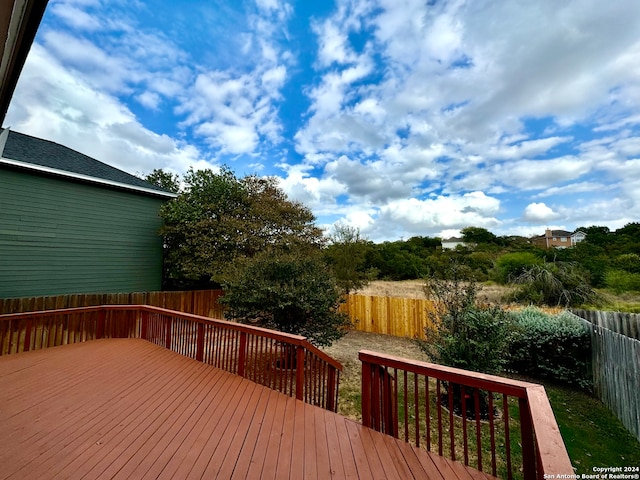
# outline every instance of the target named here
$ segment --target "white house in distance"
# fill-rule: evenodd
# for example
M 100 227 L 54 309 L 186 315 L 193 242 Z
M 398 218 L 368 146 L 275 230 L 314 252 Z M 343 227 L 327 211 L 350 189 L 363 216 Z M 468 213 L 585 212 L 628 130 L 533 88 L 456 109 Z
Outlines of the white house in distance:
M 442 249 L 447 250 L 452 250 L 456 248 L 458 246 L 465 246 L 465 243 L 462 238 L 454 237 L 452 237 L 448 239 L 442 239 L 441 243 L 442 245 Z

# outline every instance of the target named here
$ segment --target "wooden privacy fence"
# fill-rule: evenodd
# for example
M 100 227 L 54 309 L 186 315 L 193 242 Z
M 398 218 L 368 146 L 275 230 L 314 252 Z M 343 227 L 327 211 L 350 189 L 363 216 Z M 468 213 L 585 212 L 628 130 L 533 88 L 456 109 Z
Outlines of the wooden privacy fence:
M 576 315 L 591 331 L 592 368 L 593 374 L 594 393 L 618 418 L 629 431 L 640 441 L 640 340 L 619 332 L 624 331 L 637 334 L 638 322 L 638 316 L 620 315 L 613 312 L 599 312 L 595 314 L 588 311 L 573 311 Z M 583 313 L 587 318 L 582 319 Z
M 347 295 L 345 303 L 341 304 L 339 310 L 348 314 L 351 319 L 357 321 L 353 329 L 365 332 L 385 334 L 401 337 L 425 339 L 425 328 L 429 323 L 427 312 L 434 309 L 432 300 L 423 299 L 356 295 Z
M 0 315 L 0 355 L 4 355 L 105 338 L 141 338 L 191 358 L 225 370 L 266 386 L 272 389 L 333 411 L 337 411 L 339 375 L 342 368 L 341 364 L 309 343 L 304 337 L 155 307 L 136 305 L 105 305 Z
M 82 294 L 6 299 L 0 299 L 0 314 L 102 305 L 149 305 L 214 318 L 224 319 L 224 306 L 218 303 L 218 299 L 223 295 L 223 290 L 204 290 L 200 291 L 156 292 L 109 294 Z M 428 321 L 427 310 L 433 308 L 433 302 L 424 299 L 368 296 L 351 294 L 347 296 L 344 303 L 340 305 L 339 310 L 349 315 L 352 320 L 357 320 L 354 326 L 354 330 L 412 338 L 424 338 L 424 332 Z
M 216 301 L 223 295 L 223 290 L 201 290 L 197 291 L 140 292 L 134 293 L 96 294 L 76 294 L 22 298 L 0 299 L 0 314 L 82 307 L 105 305 L 148 305 L 213 318 L 223 319 L 224 307 Z
M 602 327 L 625 336 L 638 340 L 640 340 L 640 315 L 633 313 L 605 311 L 590 310 L 572 309 L 571 312 L 594 325 Z
M 520 465 L 525 480 L 548 478 L 569 478 L 574 472 L 544 388 L 540 385 L 381 354 L 364 350 L 358 354 L 362 364 L 362 421 L 364 425 L 420 446 L 441 456 L 445 455 L 492 475 L 510 479 L 520 474 Z M 514 461 L 515 452 L 521 450 L 522 463 Z

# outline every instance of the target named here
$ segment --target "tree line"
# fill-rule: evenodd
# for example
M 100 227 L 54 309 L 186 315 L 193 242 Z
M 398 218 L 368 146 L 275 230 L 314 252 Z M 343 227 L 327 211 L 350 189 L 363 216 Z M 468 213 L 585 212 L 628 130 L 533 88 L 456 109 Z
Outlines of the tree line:
M 327 235 L 316 224 L 316 219 L 308 207 L 287 197 L 274 178 L 251 175 L 239 178 L 226 166 L 217 171 L 191 169 L 182 178 L 156 169 L 144 179 L 179 195 L 161 208 L 163 223 L 160 233 L 164 242 L 164 289 L 223 288 L 230 318 L 307 336 L 317 344 L 330 343 L 343 333 L 349 321 L 336 310 L 342 294 L 359 289 L 373 279 L 400 280 L 443 277 L 454 260 L 470 280 L 520 284 L 520 299 L 529 303 L 581 304 L 593 300 L 593 288 L 609 288 L 616 291 L 640 290 L 640 223 L 631 223 L 613 232 L 602 226 L 581 227 L 587 238 L 573 248 L 548 250 L 533 245 L 529 239 L 516 236 L 497 236 L 482 227 L 469 226 L 461 231 L 464 245 L 444 251 L 440 238 L 425 236 L 375 244 L 349 225 L 337 225 Z

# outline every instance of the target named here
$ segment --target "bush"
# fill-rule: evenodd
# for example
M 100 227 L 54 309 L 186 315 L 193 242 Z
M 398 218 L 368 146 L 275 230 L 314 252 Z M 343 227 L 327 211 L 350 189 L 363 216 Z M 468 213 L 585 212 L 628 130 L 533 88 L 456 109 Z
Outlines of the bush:
M 219 301 L 229 307 L 225 315 L 231 319 L 306 337 L 312 343 L 319 346 L 325 346 L 342 337 L 351 325 L 348 315 L 336 311 L 342 297 L 334 277 L 319 255 L 311 256 L 293 253 L 289 254 L 275 254 L 271 252 L 263 252 L 252 259 L 248 259 L 231 274 L 229 279 L 223 286 L 226 294 Z
M 609 269 L 605 275 L 605 279 L 604 281 L 606 288 L 613 290 L 616 294 L 620 294 L 626 292 L 640 291 L 640 273 L 631 273 L 625 270 Z
M 559 262 L 540 265 L 534 265 L 526 269 L 523 273 L 512 281 L 520 286 L 511 299 L 516 302 L 543 305 L 568 307 L 597 302 L 598 296 L 589 283 L 585 274 L 576 264 L 565 262 Z
M 512 253 L 508 253 L 501 256 L 497 259 L 495 269 L 496 281 L 504 284 L 524 273 L 527 269 L 533 265 L 539 265 L 543 263 L 542 259 L 530 252 L 516 252 Z
M 469 275 L 469 268 L 452 260 L 440 277 L 426 278 L 425 293 L 435 301 L 434 310 L 429 310 L 430 326 L 425 330 L 426 340 L 420 343 L 421 348 L 441 364 L 486 373 L 498 373 L 503 369 L 508 346 L 510 316 L 498 307 L 481 307 L 476 305 L 477 284 Z
M 455 333 L 448 331 L 439 331 L 439 340 L 430 343 L 431 347 L 428 351 L 436 356 L 439 363 L 453 367 L 491 374 L 500 373 L 505 366 L 508 349 L 510 332 L 510 318 L 507 312 L 498 307 L 473 307 L 466 309 L 460 317 Z
M 588 328 L 583 325 L 581 321 L 568 312 L 555 315 L 550 315 L 534 307 L 530 307 L 511 314 L 515 324 L 511 339 L 508 357 L 508 370 L 540 378 L 546 378 L 569 384 L 573 384 L 585 389 L 591 389 L 591 375 L 590 371 L 591 355 L 590 333 Z

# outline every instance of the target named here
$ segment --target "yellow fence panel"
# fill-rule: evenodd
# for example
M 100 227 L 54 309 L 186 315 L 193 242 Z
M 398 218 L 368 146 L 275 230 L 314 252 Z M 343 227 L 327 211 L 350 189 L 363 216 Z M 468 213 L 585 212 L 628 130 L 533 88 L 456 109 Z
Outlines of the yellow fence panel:
M 386 334 L 401 337 L 425 339 L 425 329 L 429 321 L 428 310 L 433 309 L 433 301 L 423 299 L 358 295 L 348 295 L 340 307 L 340 311 L 348 314 L 351 320 L 355 322 L 354 330 L 372 333 Z

